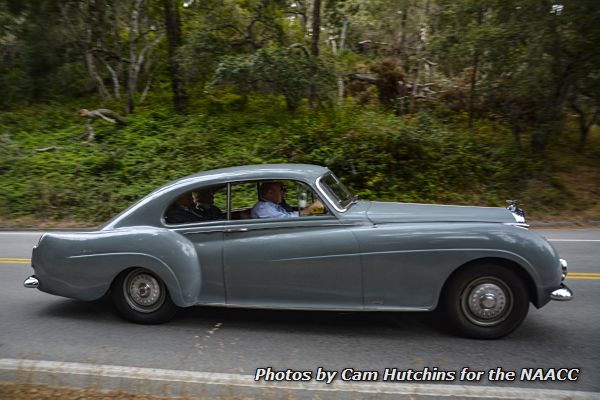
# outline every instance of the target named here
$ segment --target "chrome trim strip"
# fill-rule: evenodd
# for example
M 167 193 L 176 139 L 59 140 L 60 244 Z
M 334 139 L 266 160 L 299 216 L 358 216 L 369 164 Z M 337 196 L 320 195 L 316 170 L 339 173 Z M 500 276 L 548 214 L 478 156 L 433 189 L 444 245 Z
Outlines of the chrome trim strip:
M 504 223 L 504 225 L 514 226 L 517 227 L 525 229 L 529 229 L 530 225 L 526 223 L 519 223 L 516 222 L 512 223 Z
M 334 201 L 330 198 L 322 187 L 321 185 L 321 181 L 324 177 L 326 175 L 323 175 L 316 179 L 316 188 L 319 193 L 325 198 L 326 198 L 329 204 L 337 211 L 342 213 L 346 211 L 349 207 L 351 205 L 349 205 L 345 208 L 340 208 L 335 201 Z
M 561 258 L 560 260 L 559 258 L 559 262 L 561 266 L 561 270 L 562 272 L 561 277 L 561 281 L 564 281 L 568 274 L 568 264 L 566 260 Z
M 216 229 L 199 231 L 183 232 L 184 235 L 201 234 L 206 234 L 223 232 L 227 231 L 223 228 L 221 229 Z
M 232 211 L 231 202 L 232 185 L 231 182 L 228 182 L 227 185 L 227 210 L 226 215 L 227 221 L 233 220 L 231 218 Z
M 212 307 L 220 307 L 240 309 L 276 310 L 295 311 L 335 312 L 387 312 L 391 311 L 406 312 L 420 312 L 431 311 L 431 308 L 423 307 L 406 307 L 384 306 L 368 306 L 364 307 L 360 304 L 356 306 L 340 307 L 325 307 L 321 308 L 298 306 L 276 306 L 264 304 L 254 304 L 224 303 L 198 303 L 198 305 Z

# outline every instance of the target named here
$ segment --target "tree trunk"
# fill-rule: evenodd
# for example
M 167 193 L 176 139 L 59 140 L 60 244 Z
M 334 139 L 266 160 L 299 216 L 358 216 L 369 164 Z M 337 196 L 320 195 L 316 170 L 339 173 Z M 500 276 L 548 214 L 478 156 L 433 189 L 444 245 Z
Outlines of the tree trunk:
M 522 144 L 521 135 L 521 130 L 519 126 L 515 125 L 513 125 L 512 128 L 512 130 L 515 141 L 516 146 L 518 150 L 521 150 L 521 142 Z
M 312 31 L 311 48 L 311 52 L 313 67 L 313 76 L 311 84 L 309 86 L 309 103 L 310 107 L 314 107 L 318 101 L 317 90 L 315 81 L 317 72 L 316 69 L 316 63 L 318 59 L 319 55 L 320 22 L 321 0 L 314 0 L 313 6 L 312 21 Z
M 314 0 L 313 6 L 312 23 L 312 28 L 311 51 L 311 55 L 315 58 L 319 56 L 320 24 L 320 20 L 321 0 Z
M 339 73 L 337 81 L 338 93 L 338 100 L 339 104 L 343 104 L 345 89 L 343 73 Z M 348 21 L 345 17 L 344 20 L 340 38 L 340 42 L 339 49 L 340 55 L 344 51 L 347 31 L 348 25 Z
M 416 54 L 416 62 L 413 68 L 412 84 L 411 93 L 411 113 L 416 113 L 416 100 L 418 88 L 418 82 L 421 65 L 421 55 L 425 40 L 426 28 L 422 27 L 419 34 L 419 39 L 417 43 Z
M 126 101 L 126 113 L 128 114 L 134 111 L 134 98 L 137 87 L 137 79 L 139 68 L 137 65 L 137 44 L 139 33 L 139 18 L 142 2 L 144 0 L 136 0 L 135 5 L 131 13 L 129 29 L 129 62 L 127 86 Z
M 595 111 L 590 117 L 589 121 L 586 121 L 586 116 L 584 110 L 581 108 L 573 101 L 570 105 L 573 110 L 578 114 L 578 119 L 580 135 L 578 144 L 577 149 L 578 152 L 584 152 L 585 148 L 589 134 L 590 127 L 595 123 L 598 116 L 598 110 Z
M 177 112 L 183 112 L 187 105 L 187 100 L 184 82 L 182 78 L 182 73 L 180 65 L 177 59 L 177 53 L 182 41 L 181 36 L 179 4 L 178 0 L 163 0 L 165 16 L 165 22 L 168 45 L 169 67 L 169 72 L 171 76 L 171 81 L 173 96 L 174 107 Z
M 470 84 L 469 111 L 469 117 L 468 124 L 469 128 L 473 127 L 474 112 L 475 104 L 475 95 L 477 80 L 477 76 L 479 65 L 480 50 L 476 42 L 473 57 L 473 63 Z M 483 10 L 481 7 L 478 11 L 477 22 L 480 27 L 483 22 Z
M 88 49 L 85 53 L 85 59 L 90 76 L 96 83 L 99 94 L 105 104 L 109 100 L 110 96 L 104 84 L 102 79 L 99 75 L 96 69 L 93 56 L 92 51 Z
M 113 83 L 113 88 L 115 99 L 119 102 L 121 98 L 120 95 L 120 85 L 119 78 L 117 73 L 111 66 L 108 62 L 104 61 L 103 61 L 106 68 L 107 68 L 111 75 Z
M 408 52 L 406 49 L 406 28 L 408 16 L 408 7 L 406 7 L 401 11 L 402 13 L 400 25 L 400 31 L 401 29 L 400 38 L 399 49 L 405 72 L 409 70 L 409 57 Z
M 116 100 L 121 101 L 121 87 L 120 83 L 123 75 L 122 49 L 119 28 L 119 19 L 117 7 L 114 1 L 109 1 L 112 24 L 112 33 L 114 44 L 114 50 L 113 50 L 117 57 L 116 68 L 108 68 L 113 78 L 114 91 Z
M 479 62 L 479 50 L 475 48 L 475 51 L 473 59 L 473 63 L 470 81 L 470 86 L 469 107 L 468 105 L 469 115 L 468 123 L 469 129 L 473 127 L 475 95 L 477 79 L 478 68 Z

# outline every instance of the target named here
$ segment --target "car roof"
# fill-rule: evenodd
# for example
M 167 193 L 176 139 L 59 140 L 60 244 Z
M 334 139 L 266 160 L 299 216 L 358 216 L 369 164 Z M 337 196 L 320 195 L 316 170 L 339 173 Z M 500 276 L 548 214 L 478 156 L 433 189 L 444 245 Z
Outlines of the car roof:
M 321 166 L 306 164 L 259 164 L 255 165 L 238 166 L 204 171 L 178 179 L 158 188 L 107 222 L 102 229 L 120 226 L 142 225 L 148 223 L 152 225 L 151 216 L 160 213 L 172 200 L 173 195 L 179 194 L 183 191 L 191 189 L 194 185 L 201 184 L 209 185 L 230 182 L 248 180 L 268 180 L 289 179 L 312 182 L 329 171 L 329 169 Z
M 328 169 L 324 167 L 316 165 L 306 164 L 280 163 L 282 164 L 260 164 L 230 167 L 204 171 L 182 178 L 174 182 L 185 181 L 192 179 L 200 181 L 218 179 L 234 180 L 243 179 L 257 179 L 284 178 L 293 179 L 304 178 L 315 179 L 328 171 Z

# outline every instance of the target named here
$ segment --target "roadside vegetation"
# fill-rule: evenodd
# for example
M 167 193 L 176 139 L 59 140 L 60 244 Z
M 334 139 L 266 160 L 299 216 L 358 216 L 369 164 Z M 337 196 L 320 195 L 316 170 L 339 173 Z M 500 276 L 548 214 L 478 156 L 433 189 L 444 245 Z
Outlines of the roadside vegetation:
M 0 205 L 5 219 L 20 219 L 26 224 L 73 221 L 93 225 L 106 220 L 155 188 L 177 178 L 203 170 L 228 166 L 272 162 L 314 163 L 330 167 L 363 199 L 504 206 L 506 199 L 516 199 L 537 218 L 575 218 L 598 219 L 600 139 L 595 131 L 584 155 L 571 148 L 568 133 L 542 155 L 515 147 L 508 129 L 504 125 L 484 120 L 475 121 L 473 128 L 468 128 L 465 116 L 432 111 L 399 117 L 374 107 L 345 106 L 321 112 L 304 109 L 292 114 L 279 99 L 259 97 L 250 100 L 243 110 L 231 110 L 232 104 L 207 104 L 198 108 L 196 113 L 176 115 L 166 106 L 140 108 L 125 127 L 97 124 L 95 142 L 89 143 L 80 137 L 86 132 L 73 107 L 61 104 L 38 106 L 1 114 L 0 125 L 3 133 L 0 151 Z M 53 151 L 35 152 L 46 148 L 57 148 Z
M 203 170 L 236 165 L 281 162 L 311 163 L 329 166 L 361 199 L 504 206 L 506 199 L 516 199 L 534 220 L 600 221 L 600 129 L 597 124 L 600 107 L 600 26 L 596 23 L 600 12 L 593 0 L 564 4 L 534 0 L 518 2 L 441 1 L 389 0 L 313 0 L 175 1 L 151 2 L 136 0 L 64 2 L 49 0 L 30 2 L 0 1 L 0 226 L 93 226 L 103 222 L 155 188 L 177 178 Z

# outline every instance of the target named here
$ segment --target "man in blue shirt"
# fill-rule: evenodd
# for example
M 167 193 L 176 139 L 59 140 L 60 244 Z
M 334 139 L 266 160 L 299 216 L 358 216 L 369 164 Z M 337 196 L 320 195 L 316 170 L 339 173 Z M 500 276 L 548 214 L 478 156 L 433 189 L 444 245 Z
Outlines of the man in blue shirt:
M 291 218 L 298 217 L 301 215 L 309 215 L 314 210 L 319 208 L 323 209 L 324 207 L 322 203 L 318 200 L 309 206 L 304 208 L 299 211 L 286 211 L 280 204 L 283 199 L 284 190 L 281 182 L 263 182 L 260 187 L 259 192 L 261 200 L 254 205 L 251 212 L 251 218 Z

